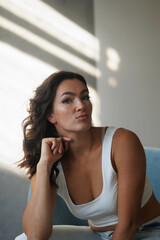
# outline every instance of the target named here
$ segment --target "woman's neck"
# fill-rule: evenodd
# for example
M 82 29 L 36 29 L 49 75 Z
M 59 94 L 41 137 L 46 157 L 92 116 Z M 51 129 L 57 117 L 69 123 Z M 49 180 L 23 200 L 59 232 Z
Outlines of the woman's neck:
M 86 131 L 70 133 L 67 137 L 70 137 L 72 139 L 70 143 L 69 141 L 69 146 L 67 154 L 68 156 L 72 156 L 72 159 L 76 160 L 77 159 L 78 159 L 84 155 L 90 152 L 93 146 L 94 140 L 94 138 L 93 133 L 94 129 L 92 126 L 90 129 Z
M 88 152 L 92 149 L 93 143 L 94 142 L 93 137 L 92 130 L 90 129 L 89 131 L 85 132 L 79 133 L 72 138 L 74 139 L 70 142 L 69 149 L 70 151 L 74 157 L 75 158 L 78 156 L 82 155 Z

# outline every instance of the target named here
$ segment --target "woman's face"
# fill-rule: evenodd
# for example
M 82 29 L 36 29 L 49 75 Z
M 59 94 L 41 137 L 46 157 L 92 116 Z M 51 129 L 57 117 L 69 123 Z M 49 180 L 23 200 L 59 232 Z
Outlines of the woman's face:
M 80 80 L 76 79 L 72 79 L 70 80 L 66 80 L 61 83 L 58 88 L 56 94 L 53 104 L 53 111 L 48 119 L 49 121 L 53 123 L 55 122 L 55 126 L 59 134 L 65 134 L 65 132 L 71 132 L 88 130 L 90 128 L 91 124 L 92 105 L 90 101 L 89 96 L 88 90 L 86 87 Z

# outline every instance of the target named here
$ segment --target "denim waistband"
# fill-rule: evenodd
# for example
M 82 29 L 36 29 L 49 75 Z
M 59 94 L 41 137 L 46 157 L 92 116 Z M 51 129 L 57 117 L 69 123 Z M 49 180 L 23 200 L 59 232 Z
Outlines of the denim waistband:
M 115 231 L 107 231 L 105 232 L 97 232 L 99 236 L 100 239 L 103 240 L 110 240 L 111 239 L 114 232 Z

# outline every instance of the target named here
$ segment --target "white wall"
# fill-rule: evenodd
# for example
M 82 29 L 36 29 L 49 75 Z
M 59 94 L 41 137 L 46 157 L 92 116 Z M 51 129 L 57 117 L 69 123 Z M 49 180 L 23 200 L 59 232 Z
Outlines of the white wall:
M 98 81 L 97 85 L 101 103 L 101 120 L 103 125 L 116 125 L 131 129 L 137 133 L 141 140 L 144 146 L 160 147 L 160 105 L 160 100 L 160 0 L 111 0 L 94 0 L 95 28 L 95 34 L 100 42 L 100 61 L 96 64 L 102 74 Z M 106 50 L 110 48 L 112 48 L 106 53 Z

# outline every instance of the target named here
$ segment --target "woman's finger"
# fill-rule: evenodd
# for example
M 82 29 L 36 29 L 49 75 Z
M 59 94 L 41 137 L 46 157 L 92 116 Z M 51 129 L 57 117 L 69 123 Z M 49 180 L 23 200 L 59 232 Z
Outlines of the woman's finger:
M 68 137 L 63 137 L 62 140 L 64 151 L 67 151 L 68 150 L 69 142 L 71 142 L 72 139 Z
M 72 139 L 68 137 L 62 137 L 62 139 L 66 142 L 70 142 Z
M 54 139 L 52 142 L 51 150 L 53 151 L 53 154 L 56 154 L 58 150 L 60 144 L 60 140 L 58 139 Z
M 58 150 L 58 153 L 63 153 L 64 152 L 63 139 L 60 143 Z
M 58 147 L 56 147 L 53 152 L 53 153 L 55 156 L 58 152 Z
M 57 146 L 57 142 L 56 138 L 53 138 L 51 142 L 51 150 L 54 151 L 54 150 Z

